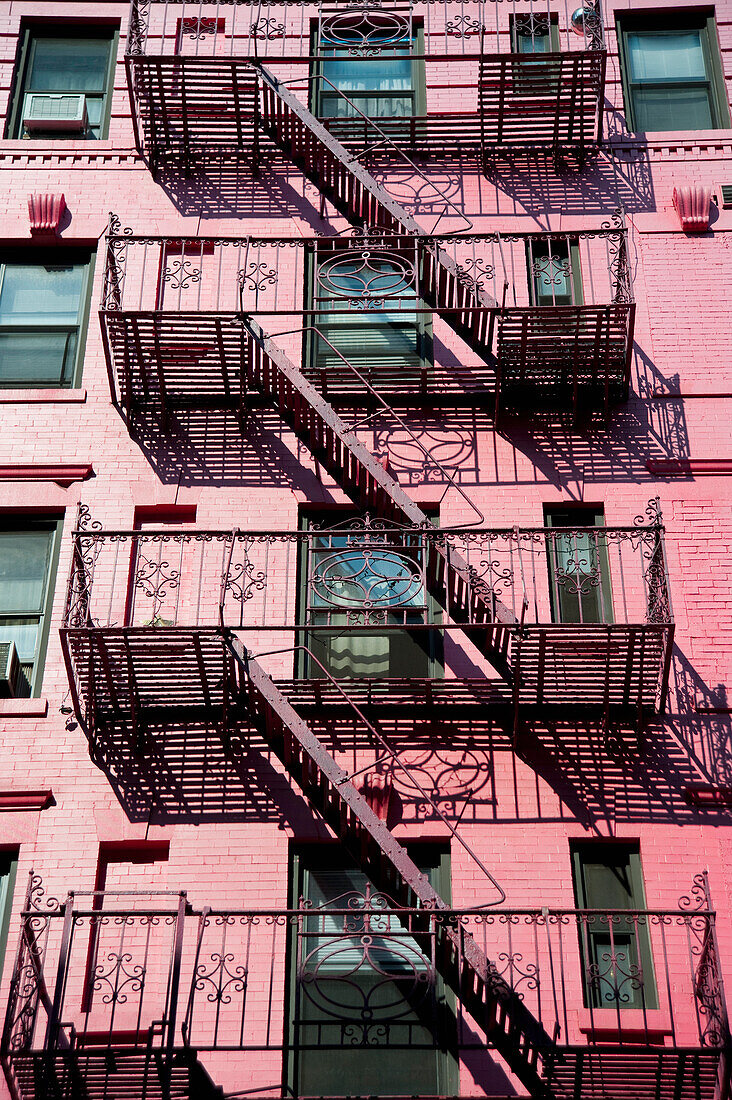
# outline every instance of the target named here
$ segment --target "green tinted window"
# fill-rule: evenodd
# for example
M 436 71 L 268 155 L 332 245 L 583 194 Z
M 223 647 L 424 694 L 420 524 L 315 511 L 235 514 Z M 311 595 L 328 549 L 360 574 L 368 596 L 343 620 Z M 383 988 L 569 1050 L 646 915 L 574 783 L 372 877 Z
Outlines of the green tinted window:
M 64 261 L 60 255 L 53 263 L 32 263 L 13 260 L 0 261 L 0 387 L 67 386 L 73 385 L 80 348 L 80 331 L 86 299 L 89 265 L 89 260 Z
M 659 27 L 656 18 L 652 25 L 630 19 L 621 24 L 619 35 L 629 129 L 637 131 L 669 131 L 717 128 L 729 125 L 729 115 L 721 72 L 714 20 L 692 18 L 667 19 L 667 25 Z
M 87 119 L 86 130 L 49 130 L 46 136 L 55 138 L 96 139 L 105 136 L 112 79 L 111 69 L 116 35 L 111 31 L 99 28 L 96 32 L 75 36 L 59 36 L 43 30 L 28 30 L 24 42 L 20 77 L 17 84 L 10 137 L 38 137 L 42 132 L 26 130 L 23 123 L 24 113 L 29 107 L 25 97 L 31 93 L 43 93 L 51 96 L 63 94 L 84 96 Z
M 52 571 L 55 544 L 56 524 L 52 522 L 27 523 L 20 526 L 0 526 L 0 642 L 14 642 L 23 672 L 18 694 L 31 695 L 34 686 L 40 679 L 40 667 L 44 643 L 44 630 L 49 610 L 49 582 Z
M 296 1095 L 315 1096 L 340 1095 L 448 1095 L 455 1091 L 456 1063 L 446 1051 L 456 1038 L 452 1001 L 439 978 L 434 978 L 429 957 L 396 914 L 378 915 L 378 907 L 391 907 L 391 900 L 385 899 L 339 849 L 329 846 L 297 854 L 293 876 L 295 904 L 302 898 L 313 909 L 293 938 L 293 979 L 291 1005 L 293 1052 L 291 1074 Z M 409 853 L 437 890 L 449 901 L 449 856 L 417 846 Z M 377 916 L 358 915 L 373 902 L 375 892 Z M 348 918 L 336 912 L 349 909 Z
M 657 1008 L 657 997 L 649 933 L 648 920 L 643 914 L 629 913 L 626 917 L 622 911 L 645 910 L 645 902 L 639 853 L 636 849 L 624 844 L 577 845 L 573 853 L 575 899 L 577 908 L 602 911 L 586 919 L 578 921 L 580 951 L 583 967 L 585 1004 L 597 1008 L 622 1009 Z

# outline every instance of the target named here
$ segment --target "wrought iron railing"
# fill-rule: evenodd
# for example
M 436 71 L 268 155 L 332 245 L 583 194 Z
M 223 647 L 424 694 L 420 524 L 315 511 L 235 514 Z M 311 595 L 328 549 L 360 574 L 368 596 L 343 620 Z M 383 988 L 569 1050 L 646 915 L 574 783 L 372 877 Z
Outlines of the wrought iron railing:
M 565 2 L 550 13 L 542 0 L 529 0 L 515 16 L 494 0 L 478 0 L 468 5 L 447 1 L 382 4 L 288 3 L 260 3 L 255 0 L 229 0 L 225 3 L 172 0 L 133 0 L 126 49 L 127 57 L 180 57 L 232 59 L 254 59 L 303 65 L 326 56 L 328 48 L 346 50 L 349 58 L 370 60 L 382 50 L 407 51 L 409 56 L 433 59 L 474 57 L 484 53 L 521 55 L 520 39 L 549 39 L 538 47 L 567 53 L 605 49 L 601 7 L 592 0 L 579 10 Z
M 676 909 L 592 910 L 556 907 L 522 907 L 436 911 L 400 908 L 384 895 L 352 888 L 320 905 L 301 901 L 296 909 L 194 908 L 184 894 L 73 892 L 63 902 L 45 898 L 39 878 L 32 877 L 22 917 L 2 1040 L 3 1065 L 11 1083 L 22 1077 L 22 1066 L 35 1054 L 68 1058 L 109 1051 L 209 1052 L 222 1084 L 265 1066 L 276 1081 L 284 1054 L 319 1050 L 326 1059 L 345 1049 L 454 1049 L 469 1059 L 491 1045 L 491 1031 L 445 995 L 439 979 L 441 930 L 445 924 L 470 933 L 549 1035 L 556 1035 L 558 1050 L 597 1051 L 625 1047 L 636 1056 L 678 1048 L 718 1055 L 729 1046 L 729 1033 L 716 929 L 706 874 L 700 874 Z M 116 1071 L 114 1059 L 107 1059 L 107 1073 Z
M 391 236 L 371 230 L 344 237 L 166 237 L 134 234 L 113 215 L 108 235 L 102 313 L 185 314 L 207 313 L 260 315 L 273 334 L 273 326 L 294 315 L 374 317 L 375 322 L 395 314 L 448 313 L 458 307 L 447 299 L 427 308 L 426 301 L 436 290 L 428 280 L 426 256 L 437 244 L 458 267 L 462 284 L 488 294 L 495 311 L 511 308 L 625 304 L 634 302 L 625 223 L 621 211 L 616 211 L 609 222 L 598 228 L 541 232 L 476 233 L 415 239 Z M 470 311 L 463 302 L 459 312 Z
M 668 625 L 672 617 L 661 515 L 654 500 L 633 526 L 466 529 L 410 528 L 370 518 L 310 524 L 307 529 L 286 531 L 175 530 L 170 528 L 118 531 L 79 529 L 74 534 L 74 550 L 63 623 L 66 629 L 223 627 L 270 636 L 304 629 L 310 631 L 451 628 L 454 622 L 448 591 L 442 604 L 436 596 L 435 546 L 446 546 L 467 561 L 474 586 L 512 611 L 518 627 L 544 623 L 575 625 L 624 623 Z

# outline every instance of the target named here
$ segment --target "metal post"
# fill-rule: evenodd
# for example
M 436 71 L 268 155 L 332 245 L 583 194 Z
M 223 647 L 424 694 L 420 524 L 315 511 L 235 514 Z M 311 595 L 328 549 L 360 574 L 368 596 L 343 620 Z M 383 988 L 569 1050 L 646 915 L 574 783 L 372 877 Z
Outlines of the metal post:
M 175 1034 L 183 941 L 185 918 L 188 905 L 186 892 L 182 891 L 179 896 L 178 908 L 176 916 L 171 963 L 171 976 L 169 986 L 169 994 L 167 1020 L 166 1051 L 168 1069 L 170 1069 L 175 1048 Z
M 70 946 L 73 928 L 73 893 L 69 893 L 66 900 L 60 907 L 64 915 L 64 920 L 54 992 L 54 998 L 48 1022 L 44 1043 L 44 1048 L 47 1052 L 54 1049 L 57 1043 L 58 1031 L 64 996 Z

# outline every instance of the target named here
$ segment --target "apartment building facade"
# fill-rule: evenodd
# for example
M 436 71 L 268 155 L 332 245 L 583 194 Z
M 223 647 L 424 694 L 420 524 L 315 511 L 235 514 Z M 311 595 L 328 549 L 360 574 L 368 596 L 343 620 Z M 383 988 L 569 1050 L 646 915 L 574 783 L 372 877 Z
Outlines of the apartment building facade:
M 728 283 L 732 259 L 732 9 L 727 5 L 413 0 L 305 3 L 11 0 L 2 5 L 0 162 L 6 200 L 0 264 L 0 896 L 3 1095 L 16 1100 L 384 1096 L 536 1097 L 542 1100 L 728 1100 L 731 1050 L 724 985 L 732 961 L 731 478 Z

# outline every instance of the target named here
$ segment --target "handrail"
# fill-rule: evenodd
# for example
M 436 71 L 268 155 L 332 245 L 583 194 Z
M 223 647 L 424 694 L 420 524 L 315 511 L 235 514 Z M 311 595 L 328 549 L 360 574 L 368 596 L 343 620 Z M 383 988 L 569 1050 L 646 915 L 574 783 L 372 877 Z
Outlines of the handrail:
M 389 414 L 400 428 L 407 433 L 412 443 L 416 445 L 428 462 L 438 469 L 447 483 L 439 502 L 441 504 L 452 487 L 473 512 L 480 518 L 478 522 L 484 522 L 485 516 L 446 468 L 431 452 L 427 450 L 408 424 L 393 408 L 370 382 L 333 344 L 321 331 L 317 325 L 308 325 L 303 327 L 267 335 L 267 339 L 275 339 L 279 336 L 298 334 L 315 333 L 345 365 L 359 382 L 381 406 L 381 411 Z M 372 413 L 349 426 L 350 432 L 363 425 L 369 420 L 380 414 Z M 455 525 L 454 530 L 474 527 L 473 523 Z M 249 332 L 248 314 L 243 311 L 243 322 Z
M 461 836 L 458 829 L 442 811 L 429 794 L 422 786 L 383 735 L 369 721 L 359 707 L 348 695 L 340 684 L 306 645 L 299 645 L 276 650 L 264 651 L 254 655 L 247 651 L 247 657 L 256 660 L 264 656 L 303 653 L 319 667 L 325 678 L 329 680 L 391 760 L 391 768 L 398 767 L 406 776 L 408 781 L 432 809 L 451 834 L 490 882 L 500 895 L 500 900 L 495 903 L 486 903 L 486 907 L 506 900 L 506 893 L 472 848 Z M 345 775 L 348 781 L 365 771 L 360 768 L 356 773 Z M 381 763 L 376 760 L 368 766 L 372 769 Z M 227 642 L 232 649 L 230 640 L 227 636 Z M 236 633 L 228 630 L 228 634 Z

